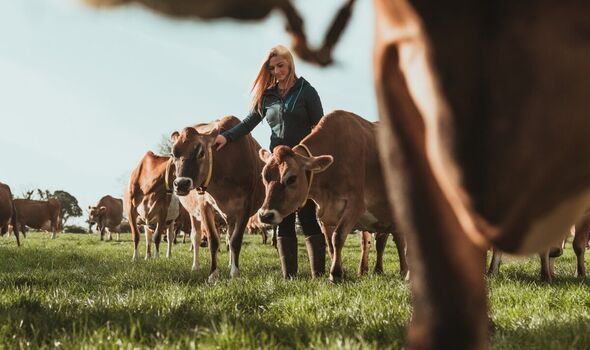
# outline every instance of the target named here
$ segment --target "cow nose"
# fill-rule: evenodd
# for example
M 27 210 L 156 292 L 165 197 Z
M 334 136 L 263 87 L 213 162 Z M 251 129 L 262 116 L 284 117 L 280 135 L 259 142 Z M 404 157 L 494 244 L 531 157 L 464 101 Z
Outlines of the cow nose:
M 274 219 L 275 215 L 273 211 L 270 211 L 266 210 L 264 211 L 260 211 L 259 214 L 260 221 L 264 223 L 270 224 L 274 223 Z
M 192 184 L 192 180 L 189 178 L 178 178 L 174 180 L 174 184 L 175 192 L 180 195 L 182 194 L 186 194 L 190 191 Z

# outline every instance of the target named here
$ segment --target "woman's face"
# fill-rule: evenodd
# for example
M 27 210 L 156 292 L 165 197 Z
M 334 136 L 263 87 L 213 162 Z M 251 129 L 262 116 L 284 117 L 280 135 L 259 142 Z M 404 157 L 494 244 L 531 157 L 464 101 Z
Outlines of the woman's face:
M 289 65 L 286 59 L 278 56 L 273 56 L 269 61 L 268 67 L 271 74 L 275 79 L 280 82 L 284 81 L 287 77 L 289 73 Z

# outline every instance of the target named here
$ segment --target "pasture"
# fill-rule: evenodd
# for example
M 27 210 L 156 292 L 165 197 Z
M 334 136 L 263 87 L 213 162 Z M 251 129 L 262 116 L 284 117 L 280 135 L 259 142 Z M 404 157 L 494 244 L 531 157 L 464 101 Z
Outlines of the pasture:
M 358 235 L 350 235 L 344 250 L 347 277 L 344 283 L 333 285 L 325 279 L 311 280 L 303 239 L 299 237 L 299 278 L 288 281 L 281 278 L 277 253 L 271 245 L 262 246 L 260 237 L 246 235 L 241 255 L 241 278 L 229 280 L 228 253 L 224 249 L 220 255 L 222 279 L 214 284 L 205 283 L 210 262 L 207 248 L 201 250 L 201 272 L 190 272 L 191 258 L 187 243 L 174 245 L 172 259 L 161 258 L 145 261 L 142 241 L 141 261 L 131 264 L 132 246 L 129 234 L 123 234 L 121 242 L 99 242 L 97 235 L 59 234 L 57 240 L 49 240 L 47 234 L 30 233 L 18 249 L 13 238 L 0 237 L 0 348 L 222 348 L 318 348 L 322 349 L 361 348 L 404 348 L 405 328 L 411 313 L 409 287 L 398 276 L 397 256 L 390 239 L 385 257 L 385 274 L 356 277 L 356 269 L 360 252 Z M 500 276 L 490 278 L 491 348 L 499 349 L 590 349 L 590 282 L 575 278 L 575 258 L 569 241 L 565 254 L 556 260 L 556 280 L 550 285 L 539 282 L 539 258 L 505 258 Z M 374 260 L 375 252 L 372 246 L 370 265 Z

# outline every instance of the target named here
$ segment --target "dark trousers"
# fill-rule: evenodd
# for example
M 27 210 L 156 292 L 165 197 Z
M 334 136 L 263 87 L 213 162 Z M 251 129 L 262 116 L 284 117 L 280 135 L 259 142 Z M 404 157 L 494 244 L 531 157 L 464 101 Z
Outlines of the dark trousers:
M 322 234 L 322 232 L 316 217 L 316 205 L 312 200 L 308 199 L 306 203 L 302 208 L 284 218 L 278 227 L 278 237 L 284 237 L 288 236 L 295 237 L 296 233 L 295 226 L 295 220 L 297 216 L 302 227 L 305 238 L 314 235 Z

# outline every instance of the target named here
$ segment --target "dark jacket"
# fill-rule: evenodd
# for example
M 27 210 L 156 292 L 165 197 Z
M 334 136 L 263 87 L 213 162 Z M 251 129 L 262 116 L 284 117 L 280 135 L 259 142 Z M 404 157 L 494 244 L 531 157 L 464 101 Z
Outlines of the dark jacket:
M 285 145 L 291 147 L 295 146 L 306 136 L 311 132 L 313 126 L 315 126 L 323 115 L 323 111 L 320 99 L 315 89 L 301 76 L 287 93 L 285 97 L 281 99 L 277 84 L 265 91 L 262 98 L 262 111 L 272 131 L 270 148 L 271 152 L 277 145 Z M 247 134 L 262 121 L 262 117 L 258 111 L 252 111 L 242 122 L 231 129 L 221 133 L 224 136 L 231 142 Z

